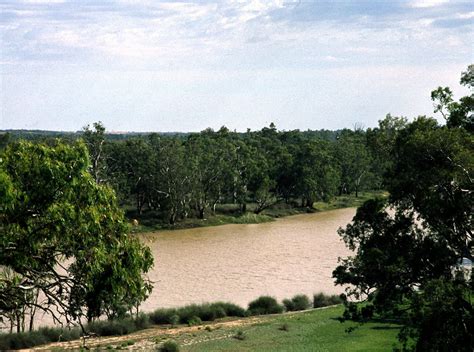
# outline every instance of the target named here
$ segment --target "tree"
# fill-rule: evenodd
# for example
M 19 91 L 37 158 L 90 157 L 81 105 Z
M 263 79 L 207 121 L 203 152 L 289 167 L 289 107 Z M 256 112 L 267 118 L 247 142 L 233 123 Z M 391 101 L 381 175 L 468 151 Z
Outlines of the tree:
M 312 207 L 315 201 L 327 201 L 336 193 L 337 185 L 339 184 L 338 175 L 330 151 L 328 142 L 320 141 L 309 141 L 301 144 L 295 158 L 294 173 L 294 178 L 296 186 L 296 192 L 302 199 L 302 206 Z
M 80 142 L 69 145 L 57 141 L 49 145 L 27 142 L 11 143 L 0 155 L 0 266 L 14 274 L 0 276 L 0 299 L 1 315 L 6 316 L 19 306 L 46 311 L 58 322 L 80 322 L 84 316 L 89 321 L 104 314 L 113 317 L 134 308 L 147 297 L 152 288 L 150 282 L 143 276 L 152 266 L 153 260 L 150 250 L 134 238 L 127 235 L 128 227 L 117 204 L 114 192 L 108 186 L 97 184 L 89 172 L 90 166 L 87 150 L 84 144 Z M 36 296 L 39 300 L 29 299 Z
M 348 130 L 343 130 L 338 139 L 336 145 L 336 159 L 340 169 L 340 179 L 339 194 L 355 192 L 356 197 L 358 197 L 358 193 L 362 188 L 370 172 L 370 166 L 371 162 L 365 141 L 365 134 L 360 131 L 353 132 Z
M 440 112 L 445 120 L 448 127 L 461 127 L 471 132 L 474 132 L 474 64 L 471 64 L 466 71 L 462 73 L 460 81 L 461 84 L 467 86 L 471 91 L 470 95 L 462 97 L 459 102 L 455 102 L 453 98 L 453 93 L 449 87 L 439 87 L 431 93 L 431 97 L 434 103 L 435 113 Z
M 91 172 L 93 176 L 97 183 L 102 182 L 105 175 L 105 170 L 106 163 L 103 154 L 104 145 L 105 141 L 105 128 L 101 121 L 93 123 L 93 130 L 91 130 L 89 124 L 83 128 L 83 137 L 88 149 L 91 162 Z
M 364 300 L 368 305 L 358 307 L 353 303 L 347 303 L 346 317 L 367 317 L 374 311 L 379 314 L 398 318 L 404 325 L 400 337 L 405 349 L 410 349 L 410 338 L 416 341 L 414 349 L 418 351 L 438 351 L 443 350 L 470 351 L 474 349 L 474 321 L 472 269 L 465 268 L 460 264 L 465 260 L 473 260 L 474 241 L 472 235 L 474 151 L 474 139 L 466 124 L 441 126 L 433 119 L 421 117 L 399 130 L 392 151 L 394 161 L 385 176 L 385 184 L 391 195 L 387 203 L 382 200 L 369 201 L 359 208 L 353 222 L 339 231 L 348 247 L 356 252 L 355 256 L 343 259 L 333 274 L 337 284 L 350 286 L 347 290 L 348 295 L 357 301 Z M 451 114 L 454 110 L 448 111 L 447 122 L 451 121 Z

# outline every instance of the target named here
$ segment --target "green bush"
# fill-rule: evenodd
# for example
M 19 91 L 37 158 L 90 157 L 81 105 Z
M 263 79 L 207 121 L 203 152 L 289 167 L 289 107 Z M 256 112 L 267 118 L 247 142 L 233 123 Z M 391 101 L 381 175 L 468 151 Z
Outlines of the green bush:
M 158 351 L 163 352 L 179 352 L 180 350 L 179 346 L 175 341 L 171 340 L 167 341 L 163 344 L 163 345 L 158 348 Z
M 85 329 L 90 332 L 97 334 L 99 336 L 105 336 L 124 335 L 140 330 L 148 328 L 150 325 L 150 315 L 141 313 L 135 318 L 129 317 L 121 319 L 113 320 L 106 320 L 96 321 L 88 324 Z
M 233 317 L 243 317 L 247 316 L 247 313 L 245 309 L 235 304 L 227 302 L 216 302 L 211 304 L 212 309 L 215 309 L 217 315 L 220 311 L 222 311 L 226 314 L 222 316 L 216 316 L 217 318 L 221 318 L 226 316 Z
M 172 318 L 177 316 L 177 310 L 173 308 L 169 309 L 158 309 L 151 313 L 149 313 L 149 319 L 155 324 L 171 324 L 175 325 L 179 323 L 179 321 L 177 321 L 173 320 Z M 179 316 L 178 315 L 178 320 L 179 320 Z
M 313 307 L 316 308 L 340 304 L 343 302 L 340 296 L 336 295 L 326 295 L 323 293 L 316 293 L 318 294 L 314 294 L 313 301 Z
M 255 315 L 274 314 L 283 312 L 283 307 L 277 302 L 275 298 L 268 296 L 262 296 L 249 303 L 248 310 L 251 315 Z
M 45 336 L 41 332 L 37 331 L 33 331 L 31 332 L 24 332 L 20 333 L 4 334 L 0 335 L 0 350 L 9 350 L 22 349 L 44 344 L 49 342 Z
M 141 313 L 134 319 L 136 330 L 140 330 L 148 328 L 150 325 L 150 316 L 144 313 Z
M 50 327 L 42 327 L 35 331 L 9 334 L 0 334 L 0 350 L 7 350 L 27 348 L 52 342 L 67 341 L 77 339 L 81 336 L 79 328 L 70 329 L 66 329 Z
M 187 321 L 187 324 L 190 326 L 200 325 L 202 324 L 202 320 L 197 316 L 195 316 L 191 318 Z
M 283 304 L 285 307 L 287 311 L 298 311 L 308 309 L 311 305 L 310 299 L 305 295 L 296 295 L 291 299 L 287 299 L 283 300 Z

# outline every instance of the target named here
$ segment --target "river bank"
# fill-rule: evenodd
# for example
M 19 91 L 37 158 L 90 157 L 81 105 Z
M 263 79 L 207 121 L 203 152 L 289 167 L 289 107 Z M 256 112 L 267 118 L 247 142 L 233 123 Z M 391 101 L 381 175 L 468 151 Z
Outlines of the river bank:
M 280 202 L 264 210 L 259 214 L 254 214 L 251 210 L 256 206 L 253 204 L 248 204 L 249 211 L 243 214 L 239 210 L 237 205 L 233 204 L 219 204 L 216 208 L 216 213 L 208 212 L 207 216 L 203 219 L 190 217 L 182 220 L 172 225 L 158 221 L 153 211 L 147 211 L 140 215 L 134 211 L 129 209 L 126 213 L 129 220 L 132 225 L 131 230 L 132 233 L 143 233 L 154 232 L 162 230 L 179 230 L 192 228 L 217 226 L 229 224 L 258 224 L 273 221 L 278 218 L 302 214 L 319 212 L 347 208 L 356 208 L 369 199 L 380 197 L 384 198 L 388 197 L 388 193 L 384 191 L 367 191 L 359 193 L 358 198 L 353 195 L 344 195 L 335 197 L 328 202 L 314 202 L 312 208 L 297 206 Z
M 396 336 L 400 329 L 398 325 L 381 321 L 372 321 L 362 325 L 355 322 L 348 321 L 341 323 L 336 319 L 342 315 L 343 306 L 333 306 L 324 308 L 270 315 L 244 318 L 226 318 L 195 326 L 155 326 L 129 335 L 92 338 L 87 340 L 88 348 L 104 350 L 156 350 L 167 341 L 173 340 L 179 345 L 182 352 L 192 351 L 196 352 L 205 351 L 289 351 L 307 351 L 310 346 L 318 350 L 331 351 L 390 351 L 397 343 Z M 36 347 L 31 350 L 63 350 L 67 349 L 78 350 L 82 345 L 81 339 L 69 342 L 55 343 Z M 350 334 L 346 331 L 355 328 Z

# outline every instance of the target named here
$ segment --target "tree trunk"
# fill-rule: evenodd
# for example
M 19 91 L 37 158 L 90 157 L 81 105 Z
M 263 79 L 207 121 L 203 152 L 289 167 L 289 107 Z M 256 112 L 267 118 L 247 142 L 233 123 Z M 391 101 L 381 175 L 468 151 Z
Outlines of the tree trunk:
M 205 209 L 204 207 L 200 207 L 199 210 L 199 219 L 203 220 L 204 218 L 205 213 Z

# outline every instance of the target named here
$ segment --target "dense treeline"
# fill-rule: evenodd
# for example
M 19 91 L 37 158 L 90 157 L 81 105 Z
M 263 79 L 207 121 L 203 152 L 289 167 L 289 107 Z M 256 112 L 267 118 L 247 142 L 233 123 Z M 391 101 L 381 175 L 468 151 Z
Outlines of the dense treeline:
M 97 182 L 110 184 L 117 192 L 122 203 L 134 206 L 138 215 L 151 209 L 161 221 L 172 224 L 188 217 L 205 218 L 209 212 L 215 212 L 217 204 L 235 204 L 241 212 L 252 211 L 258 214 L 267 208 L 279 202 L 310 208 L 315 201 L 328 201 L 332 196 L 353 193 L 357 196 L 360 191 L 366 189 L 381 189 L 382 176 L 390 159 L 387 154 L 396 132 L 406 123 L 405 119 L 388 116 L 380 124 L 380 128 L 353 131 L 347 129 L 335 132 L 327 131 L 278 131 L 273 124 L 259 131 L 242 133 L 231 132 L 224 127 L 217 131 L 207 129 L 199 133 L 177 136 L 168 136 L 155 134 L 118 141 L 107 140 L 104 126 L 100 123 L 95 123 L 92 129 L 87 127 L 83 136 L 89 148 L 92 164 L 92 172 Z

